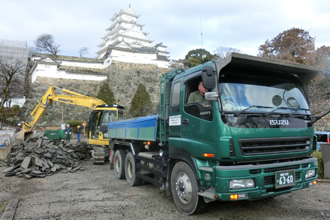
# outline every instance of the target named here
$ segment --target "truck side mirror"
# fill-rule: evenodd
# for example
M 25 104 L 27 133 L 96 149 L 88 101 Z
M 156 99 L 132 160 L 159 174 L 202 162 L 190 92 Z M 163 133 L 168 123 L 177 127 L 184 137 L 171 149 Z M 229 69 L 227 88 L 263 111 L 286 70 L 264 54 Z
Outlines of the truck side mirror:
M 218 98 L 219 97 L 217 93 L 215 92 L 207 92 L 203 95 L 205 96 L 205 100 L 210 101 L 216 101 Z
M 202 80 L 203 84 L 206 89 L 214 89 L 216 86 L 216 81 L 215 76 L 216 74 L 214 68 L 211 66 L 204 66 L 202 70 Z

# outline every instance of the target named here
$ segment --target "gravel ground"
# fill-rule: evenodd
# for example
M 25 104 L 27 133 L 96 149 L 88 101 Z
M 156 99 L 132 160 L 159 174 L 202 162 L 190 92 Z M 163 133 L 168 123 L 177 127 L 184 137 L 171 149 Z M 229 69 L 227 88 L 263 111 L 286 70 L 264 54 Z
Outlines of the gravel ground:
M 43 178 L 26 179 L 15 177 L 4 177 L 2 172 L 6 167 L 0 167 L 0 206 L 6 201 L 15 198 L 19 200 L 14 219 L 137 219 L 233 219 L 237 220 L 254 219 L 314 219 L 330 219 L 330 182 L 321 182 L 311 188 L 276 197 L 271 199 L 252 201 L 222 202 L 209 203 L 204 213 L 193 216 L 188 216 L 177 210 L 171 197 L 167 197 L 165 193 L 155 186 L 151 185 L 145 185 L 137 187 L 129 187 L 124 180 L 119 180 L 114 177 L 113 172 L 109 170 L 109 164 L 101 165 L 95 165 L 90 161 L 85 161 L 80 165 L 86 170 L 73 173 L 61 173 Z

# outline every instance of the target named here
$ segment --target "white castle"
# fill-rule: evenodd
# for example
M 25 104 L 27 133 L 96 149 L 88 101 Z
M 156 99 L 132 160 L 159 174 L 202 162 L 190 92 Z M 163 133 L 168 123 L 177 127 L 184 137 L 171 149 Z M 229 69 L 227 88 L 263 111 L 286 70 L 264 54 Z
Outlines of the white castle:
M 103 39 L 102 43 L 98 46 L 101 48 L 97 53 L 98 54 L 97 59 L 67 56 L 52 56 L 45 54 L 34 54 L 31 58 L 34 64 L 30 72 L 32 81 L 32 83 L 36 80 L 38 76 L 44 77 L 70 79 L 87 80 L 94 80 L 98 81 L 105 80 L 108 76 L 101 71 L 108 67 L 114 61 L 130 63 L 155 65 L 161 68 L 169 68 L 169 54 L 166 50 L 166 46 L 161 43 L 151 46 L 152 41 L 147 36 L 148 33 L 142 31 L 143 24 L 136 23 L 139 16 L 135 14 L 133 10 L 129 7 L 128 9 L 122 10 L 114 15 L 111 20 L 113 22 L 111 26 L 106 29 L 107 32 Z M 95 72 L 95 74 L 87 74 L 91 72 Z
M 142 31 L 142 28 L 144 25 L 137 23 L 137 19 L 139 16 L 135 14 L 133 10 L 129 7 L 128 9 L 122 10 L 114 15 L 111 20 L 113 23 L 107 30 L 106 34 L 103 38 L 103 42 L 98 46 L 102 48 L 97 52 L 99 59 L 107 59 L 108 63 L 112 60 L 123 62 L 137 63 L 148 64 L 154 64 L 160 67 L 167 68 L 169 63 L 168 56 L 169 52 L 166 52 L 166 47 L 161 42 L 152 47 L 150 44 L 153 42 L 147 37 L 148 33 Z

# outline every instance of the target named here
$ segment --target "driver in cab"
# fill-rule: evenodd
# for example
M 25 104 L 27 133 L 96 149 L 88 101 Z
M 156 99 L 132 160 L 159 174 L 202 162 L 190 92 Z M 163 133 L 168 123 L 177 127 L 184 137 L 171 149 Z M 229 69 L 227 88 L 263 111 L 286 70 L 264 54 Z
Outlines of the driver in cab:
M 208 92 L 208 88 L 207 90 L 203 85 L 203 83 L 204 82 L 200 81 L 198 86 L 198 90 L 197 90 L 189 95 L 188 102 L 189 103 L 199 103 L 205 107 L 210 107 L 210 101 L 205 100 L 205 96 L 204 98 L 205 92 Z

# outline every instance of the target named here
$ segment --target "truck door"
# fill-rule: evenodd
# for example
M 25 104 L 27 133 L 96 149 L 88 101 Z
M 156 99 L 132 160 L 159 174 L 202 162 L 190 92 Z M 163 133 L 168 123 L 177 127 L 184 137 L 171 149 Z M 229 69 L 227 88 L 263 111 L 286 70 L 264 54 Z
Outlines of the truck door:
M 199 85 L 202 80 L 200 76 L 198 76 L 190 79 L 186 79 L 184 83 L 184 88 L 181 90 L 184 94 L 183 105 L 183 109 L 181 119 L 182 126 L 181 131 L 182 143 L 182 147 L 191 152 L 192 156 L 203 156 L 201 155 L 193 155 L 193 152 L 205 153 L 209 153 L 212 151 L 211 147 L 215 137 L 216 137 L 216 128 L 213 123 L 213 107 L 211 102 L 206 102 L 202 96 L 194 99 L 189 99 L 189 96 L 197 96 L 199 91 Z M 202 97 L 203 100 L 197 100 Z
M 99 124 L 102 112 L 100 111 L 92 111 L 90 117 L 89 122 L 88 135 L 89 139 L 98 139 Z

